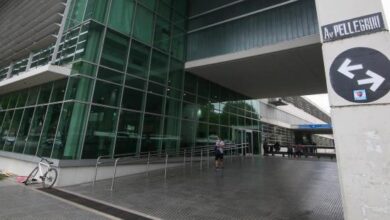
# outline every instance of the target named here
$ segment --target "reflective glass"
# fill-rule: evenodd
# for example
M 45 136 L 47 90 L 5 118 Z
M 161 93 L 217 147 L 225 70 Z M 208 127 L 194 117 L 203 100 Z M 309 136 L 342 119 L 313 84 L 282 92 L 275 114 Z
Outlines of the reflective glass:
M 156 24 L 154 36 L 154 46 L 164 51 L 169 51 L 170 43 L 170 23 L 162 19 L 160 19 L 156 21 Z
M 7 138 L 9 131 L 10 124 L 11 124 L 14 113 L 14 112 L 12 109 L 11 111 L 7 111 L 3 120 L 3 122 L 0 131 L 0 137 L 1 135 L 0 144 L 0 149 L 3 149 L 3 147 L 7 139 Z
M 97 69 L 95 65 L 85 62 L 80 61 L 73 64 L 72 68 L 71 75 L 79 74 L 91 76 L 95 76 L 96 74 L 96 69 Z
M 35 155 L 37 149 L 38 143 L 41 133 L 44 121 L 47 108 L 47 106 L 40 106 L 36 108 L 32 121 L 31 126 L 27 140 L 25 151 L 25 154 Z
M 87 8 L 85 14 L 85 16 L 84 20 L 91 19 L 93 19 L 102 23 L 104 23 L 106 15 L 106 11 L 108 7 L 108 4 L 109 0 L 88 0 Z M 116 2 L 117 0 L 113 1 Z
M 15 144 L 14 152 L 21 153 L 24 151 L 25 143 L 26 145 L 26 140 L 30 127 L 32 121 L 32 117 L 34 112 L 34 108 L 26 108 L 24 112 L 18 134 L 16 139 Z
M 83 159 L 92 158 L 96 158 L 101 155 L 112 155 L 113 151 L 114 144 L 114 140 L 116 133 L 114 133 L 116 126 L 118 114 L 118 110 L 104 107 L 92 106 L 90 112 L 87 130 L 85 138 L 82 156 Z
M 139 5 L 138 4 L 136 11 L 135 23 L 134 30 L 134 37 L 141 41 L 146 43 L 150 45 L 152 41 L 153 27 L 153 18 L 154 16 L 152 12 L 145 8 Z
M 114 106 L 118 106 L 120 101 L 120 98 L 121 90 L 119 86 L 113 84 L 102 82 L 97 80 L 96 82 L 94 95 L 93 98 L 93 102 L 98 104 Z
M 84 59 L 91 62 L 97 63 L 98 58 L 100 53 L 99 52 L 101 47 L 103 34 L 104 32 L 104 27 L 101 25 L 94 22 L 90 22 L 87 35 L 86 45 L 82 56 L 82 59 Z
M 183 148 L 192 148 L 195 144 L 195 136 L 197 129 L 197 123 L 196 123 L 192 121 L 182 120 L 181 133 L 181 140 L 180 147 Z M 187 152 L 189 152 L 188 150 Z
M 119 125 L 117 133 L 115 150 L 115 154 L 122 154 L 135 153 L 137 149 L 137 142 L 140 136 L 140 117 L 141 117 L 140 113 L 133 112 L 127 111 L 121 111 L 120 116 Z
M 49 102 L 50 94 L 51 96 L 52 87 L 52 83 L 49 84 L 48 84 L 41 86 L 41 87 L 39 95 L 38 101 L 37 105 L 38 104 L 48 103 Z
M 104 80 L 113 82 L 118 84 L 122 84 L 124 76 L 125 75 L 121 72 L 120 72 L 106 68 L 102 67 L 100 67 L 99 70 L 97 77 Z
M 151 51 L 149 47 L 140 43 L 133 41 L 131 47 L 130 55 L 129 58 L 128 62 L 127 73 L 136 75 L 141 77 L 146 78 L 148 73 L 149 68 L 149 64 L 151 55 Z
M 125 88 L 122 103 L 122 107 L 124 108 L 136 110 L 141 110 L 144 97 L 144 92 L 127 88 Z
M 165 119 L 164 126 L 164 136 L 162 144 L 163 150 L 165 150 L 167 152 L 176 152 L 176 147 L 179 141 L 180 141 L 179 132 L 179 128 L 180 120 L 178 119 L 166 117 Z
M 110 14 L 108 22 L 108 26 L 121 32 L 128 34 L 130 33 L 132 24 L 133 18 L 134 3 L 133 0 L 114 0 L 113 2 L 112 0 Z
M 147 96 L 147 102 L 146 106 L 145 111 L 151 113 L 162 114 L 163 97 L 158 95 L 150 94 L 150 92 Z
M 67 80 L 61 80 L 54 83 L 53 90 L 50 102 L 53 102 L 62 101 L 64 98 L 65 91 L 67 83 Z
M 57 148 L 62 144 L 60 140 L 56 140 L 55 137 L 57 127 L 60 114 L 61 110 L 62 104 L 56 104 L 54 105 L 50 105 L 47 111 L 41 136 L 37 156 L 46 157 L 50 157 L 51 155 L 52 150 L 53 146 Z
M 183 72 L 184 65 L 181 63 L 175 60 L 171 59 L 168 81 L 168 86 L 173 87 L 178 89 L 182 89 L 183 84 L 184 70 Z
M 23 112 L 24 110 L 22 109 L 18 109 L 20 110 L 16 110 L 13 116 L 12 122 L 10 126 L 4 141 L 4 151 L 12 151 L 15 143 L 17 133 L 19 128 L 20 122 L 22 118 Z
M 93 86 L 93 80 L 90 79 L 85 77 L 80 76 L 76 76 L 74 77 L 70 77 L 68 87 L 66 93 L 65 99 L 67 100 L 71 100 L 88 101 L 91 99 L 91 95 Z
M 145 89 L 146 81 L 142 79 L 127 74 L 126 77 L 125 85 L 131 87 L 143 90 Z
M 167 80 L 168 64 L 168 56 L 155 50 L 154 49 L 152 56 L 152 60 L 150 73 L 149 80 L 150 80 L 164 84 L 165 84 L 166 80 Z
M 105 66 L 122 71 L 124 70 L 126 64 L 129 42 L 129 38 L 113 31 L 107 30 L 106 36 L 105 37 L 105 41 L 102 54 L 101 60 L 100 64 Z
M 142 136 L 142 141 L 141 152 L 157 151 L 159 148 L 161 141 L 162 136 L 160 131 L 161 127 L 162 120 L 160 116 L 157 116 L 145 114 L 144 119 L 143 131 Z

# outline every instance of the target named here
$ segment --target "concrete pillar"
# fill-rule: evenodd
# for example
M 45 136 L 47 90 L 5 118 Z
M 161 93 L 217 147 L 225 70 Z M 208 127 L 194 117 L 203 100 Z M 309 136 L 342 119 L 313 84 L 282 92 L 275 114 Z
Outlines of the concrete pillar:
M 323 52 L 327 81 L 327 85 L 332 111 L 332 118 L 337 155 L 341 189 L 343 200 L 344 215 L 346 220 L 379 220 L 390 219 L 390 81 L 390 35 L 388 31 L 390 16 L 390 0 L 316 0 L 319 23 L 323 45 Z

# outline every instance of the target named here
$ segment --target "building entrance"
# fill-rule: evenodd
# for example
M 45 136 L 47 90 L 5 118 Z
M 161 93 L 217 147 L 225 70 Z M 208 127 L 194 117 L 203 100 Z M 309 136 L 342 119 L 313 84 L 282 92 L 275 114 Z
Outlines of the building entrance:
M 243 146 L 243 148 L 237 153 L 242 154 L 253 154 L 254 150 L 254 130 L 240 129 L 235 128 L 233 131 L 233 140 L 235 144 Z

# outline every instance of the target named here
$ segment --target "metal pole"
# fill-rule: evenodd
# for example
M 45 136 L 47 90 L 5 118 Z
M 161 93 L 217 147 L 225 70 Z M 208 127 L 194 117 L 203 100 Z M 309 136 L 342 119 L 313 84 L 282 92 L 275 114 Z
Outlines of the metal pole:
M 146 172 L 147 170 L 147 175 L 149 175 L 149 171 L 150 159 L 150 152 L 148 152 L 147 165 L 147 166 L 146 170 L 147 168 Z
M 232 162 L 233 158 L 233 148 L 231 145 L 230 150 L 230 159 Z
M 193 149 L 191 149 L 190 162 L 191 167 L 192 167 L 193 155 Z
M 114 174 L 113 175 L 111 187 L 111 191 L 113 191 L 115 179 L 116 176 L 117 164 L 120 159 L 121 158 L 117 158 L 115 161 L 114 168 Z
M 186 165 L 186 149 L 184 149 L 184 154 L 183 152 L 184 156 L 183 162 L 184 166 Z
M 165 165 L 165 171 L 164 176 L 166 180 L 167 174 L 167 170 L 168 158 L 168 154 L 166 154 Z
M 210 154 L 209 156 L 210 151 L 208 147 L 207 149 L 207 166 L 209 169 L 210 165 L 209 167 L 210 163 Z
M 97 176 L 98 165 L 100 162 L 101 157 L 100 155 L 97 159 L 95 167 L 95 171 L 94 178 L 92 184 L 93 187 L 95 184 L 95 183 Z
M 200 164 L 200 170 L 202 170 L 203 160 L 203 149 L 201 149 L 201 153 Z

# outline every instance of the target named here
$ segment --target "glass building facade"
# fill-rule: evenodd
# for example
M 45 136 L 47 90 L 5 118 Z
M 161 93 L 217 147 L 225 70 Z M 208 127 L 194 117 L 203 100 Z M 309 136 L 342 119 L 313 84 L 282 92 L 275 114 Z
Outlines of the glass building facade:
M 91 159 L 103 155 L 117 156 L 121 154 L 125 154 L 155 151 L 177 152 L 181 149 L 212 144 L 219 135 L 229 143 L 242 143 L 249 137 L 253 143 L 254 154 L 259 152 L 260 128 L 260 107 L 258 102 L 238 93 L 184 71 L 184 63 L 186 59 L 186 46 L 187 6 L 185 0 L 72 0 L 56 63 L 72 67 L 71 75 L 66 79 L 49 83 L 0 96 L 0 150 L 30 155 L 44 156 L 59 159 Z M 34 66 L 50 61 L 52 48 L 40 51 L 42 58 L 34 58 Z M 18 70 L 23 69 L 24 60 Z

